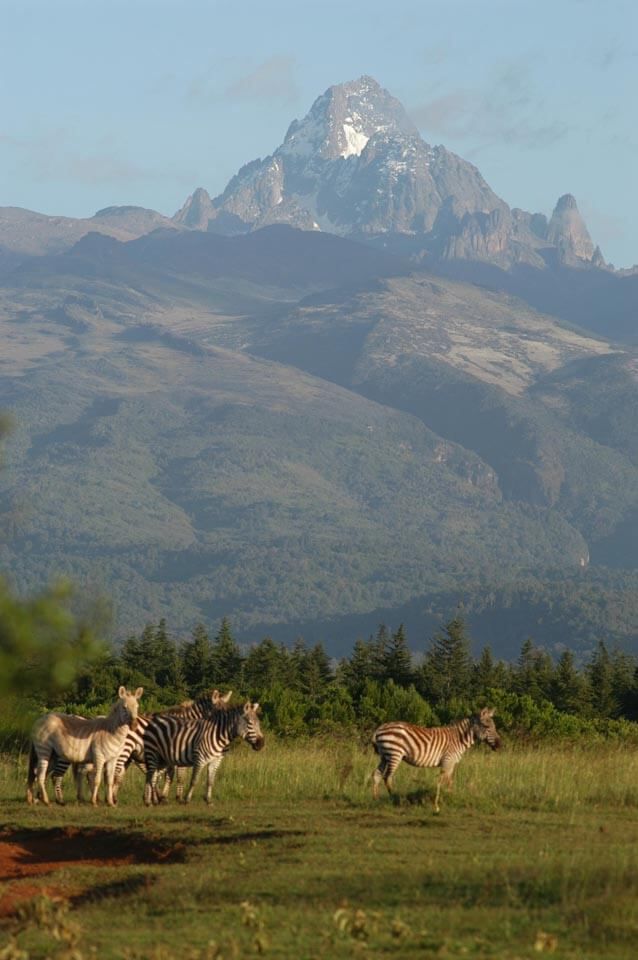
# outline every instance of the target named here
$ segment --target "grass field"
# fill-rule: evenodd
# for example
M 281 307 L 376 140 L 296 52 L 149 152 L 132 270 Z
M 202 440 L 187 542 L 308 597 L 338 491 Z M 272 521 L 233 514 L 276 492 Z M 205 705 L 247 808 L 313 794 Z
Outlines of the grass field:
M 211 808 L 198 796 L 188 808 L 171 803 L 148 811 L 141 803 L 142 777 L 131 773 L 115 810 L 75 804 L 70 779 L 66 781 L 67 807 L 28 807 L 24 800 L 24 758 L 0 762 L 0 854 L 5 880 L 0 886 L 0 959 L 41 958 L 155 960 L 265 956 L 288 958 L 394 957 L 525 958 L 548 952 L 559 958 L 633 958 L 638 940 L 638 753 L 624 746 L 506 749 L 496 754 L 476 748 L 459 765 L 454 793 L 444 796 L 440 816 L 431 810 L 435 772 L 401 768 L 396 780 L 399 799 L 372 801 L 367 777 L 375 765 L 373 753 L 346 742 L 277 743 L 271 738 L 260 755 L 240 746 L 223 762 Z

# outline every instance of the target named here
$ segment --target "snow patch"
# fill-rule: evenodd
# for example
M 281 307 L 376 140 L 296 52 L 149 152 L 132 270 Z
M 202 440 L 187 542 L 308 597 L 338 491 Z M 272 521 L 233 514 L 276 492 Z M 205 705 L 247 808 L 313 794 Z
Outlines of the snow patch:
M 350 124 L 344 122 L 343 129 L 346 141 L 346 145 L 340 155 L 345 158 L 354 155 L 359 156 L 365 147 L 370 138 Z

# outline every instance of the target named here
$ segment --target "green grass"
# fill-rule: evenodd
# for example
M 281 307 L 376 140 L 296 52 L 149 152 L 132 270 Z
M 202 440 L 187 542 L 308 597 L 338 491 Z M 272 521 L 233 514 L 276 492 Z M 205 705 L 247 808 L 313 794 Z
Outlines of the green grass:
M 613 960 L 632 956 L 638 934 L 638 754 L 624 747 L 509 749 L 496 754 L 476 749 L 459 765 L 454 792 L 444 796 L 441 815 L 434 816 L 431 803 L 436 772 L 401 768 L 395 780 L 399 799 L 372 801 L 367 777 L 375 765 L 373 754 L 343 741 L 280 744 L 271 739 L 260 755 L 239 747 L 223 763 L 211 809 L 198 796 L 188 808 L 173 804 L 148 811 L 141 803 L 142 777 L 131 774 L 115 811 L 70 803 L 64 808 L 25 805 L 23 763 L 9 759 L 0 765 L 1 825 L 33 839 L 54 827 L 90 832 L 109 829 L 114 853 L 124 848 L 142 854 L 134 864 L 111 866 L 64 864 L 64 836 L 50 844 L 60 860 L 50 874 L 11 881 L 11 891 L 40 886 L 68 900 L 29 900 L 21 918 L 2 919 L 0 945 L 14 932 L 16 946 L 31 958 L 96 957 L 123 960 L 267 956 L 287 958 L 394 957 L 459 957 L 530 958 L 545 950 L 560 958 Z

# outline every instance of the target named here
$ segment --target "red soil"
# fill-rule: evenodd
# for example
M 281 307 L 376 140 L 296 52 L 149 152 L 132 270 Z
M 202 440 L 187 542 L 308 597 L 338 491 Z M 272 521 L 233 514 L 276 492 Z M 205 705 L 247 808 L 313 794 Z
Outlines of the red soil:
M 114 867 L 139 863 L 149 864 L 181 859 L 183 855 L 183 848 L 180 844 L 161 848 L 151 838 L 106 830 L 85 830 L 69 827 L 34 831 L 4 831 L 0 833 L 0 917 L 14 913 L 19 901 L 39 895 L 62 896 L 67 899 L 78 894 L 82 888 L 77 886 L 45 886 L 22 882 L 26 878 L 44 877 L 59 869 L 87 866 Z

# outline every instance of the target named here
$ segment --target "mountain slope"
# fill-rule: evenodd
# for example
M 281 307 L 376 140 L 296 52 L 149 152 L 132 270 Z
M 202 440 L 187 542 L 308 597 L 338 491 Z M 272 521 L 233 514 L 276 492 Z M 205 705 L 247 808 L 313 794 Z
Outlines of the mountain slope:
M 57 332 L 52 350 L 18 364 L 2 379 L 0 406 L 12 409 L 18 425 L 1 479 L 4 526 L 10 533 L 1 546 L 2 564 L 24 588 L 32 588 L 54 572 L 67 572 L 90 589 L 102 588 L 114 597 L 118 630 L 136 626 L 145 618 L 166 614 L 177 626 L 229 614 L 239 628 L 372 610 L 401 603 L 481 567 L 486 576 L 547 567 L 573 568 L 584 548 L 581 536 L 555 512 L 545 511 L 542 526 L 534 514 L 503 501 L 492 474 L 477 457 L 433 435 L 418 420 L 289 367 L 201 344 L 199 352 L 139 330 L 133 317 L 117 312 L 126 295 L 122 292 L 109 313 L 104 298 L 98 311 L 75 302 L 73 325 L 49 318 L 48 306 L 30 289 L 2 325 L 19 324 L 14 347 L 39 341 L 48 326 Z

